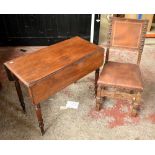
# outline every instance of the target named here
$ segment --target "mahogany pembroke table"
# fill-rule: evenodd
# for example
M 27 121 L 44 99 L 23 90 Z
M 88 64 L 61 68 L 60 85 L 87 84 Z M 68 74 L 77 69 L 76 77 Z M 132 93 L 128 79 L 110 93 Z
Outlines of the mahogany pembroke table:
M 20 83 L 24 84 L 27 88 L 33 105 L 34 105 L 36 114 L 39 124 L 42 135 L 44 134 L 44 126 L 41 111 L 40 103 L 45 100 L 52 95 L 61 90 L 67 86 L 75 82 L 89 73 L 95 70 L 95 82 L 96 85 L 99 73 L 99 67 L 103 64 L 104 54 L 104 49 L 98 46 L 78 37 L 74 37 L 69 39 L 47 47 L 37 51 L 17 58 L 12 60 L 5 63 L 4 64 L 8 77 L 10 81 L 15 81 L 16 90 L 22 107 L 25 113 L 25 104 L 20 85 Z M 97 86 L 95 85 L 95 89 Z

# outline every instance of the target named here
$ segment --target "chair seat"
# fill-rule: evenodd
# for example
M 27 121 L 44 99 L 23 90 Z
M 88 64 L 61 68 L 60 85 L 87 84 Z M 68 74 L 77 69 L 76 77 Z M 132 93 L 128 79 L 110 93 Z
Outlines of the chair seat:
M 134 89 L 141 91 L 143 90 L 143 86 L 141 74 L 139 66 L 135 64 L 126 63 L 110 62 L 109 60 L 109 62 L 105 64 L 98 80 L 98 85 L 102 86 L 110 86 L 114 87 L 125 88 L 133 90 L 136 90 Z

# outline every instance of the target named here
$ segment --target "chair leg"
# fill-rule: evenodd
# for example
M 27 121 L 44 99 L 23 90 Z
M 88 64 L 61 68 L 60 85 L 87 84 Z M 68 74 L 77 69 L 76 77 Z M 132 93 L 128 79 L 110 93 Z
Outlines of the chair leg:
M 133 98 L 132 109 L 131 115 L 135 117 L 136 116 L 137 116 L 139 109 L 140 111 L 141 101 L 141 94 L 139 93 L 137 93 L 136 99 L 135 97 Z
M 99 111 L 100 110 L 102 105 L 101 100 L 101 95 L 100 97 L 101 92 L 101 88 L 98 87 L 97 89 L 96 102 L 96 110 Z
M 36 117 L 37 115 L 37 117 L 40 129 L 42 135 L 44 135 L 45 131 L 44 130 L 44 125 L 42 116 L 40 104 L 39 104 L 35 105 Z
M 133 98 L 132 105 L 131 116 L 135 117 L 136 115 L 137 117 L 138 112 L 136 108 L 135 109 L 136 100 L 137 99 Z

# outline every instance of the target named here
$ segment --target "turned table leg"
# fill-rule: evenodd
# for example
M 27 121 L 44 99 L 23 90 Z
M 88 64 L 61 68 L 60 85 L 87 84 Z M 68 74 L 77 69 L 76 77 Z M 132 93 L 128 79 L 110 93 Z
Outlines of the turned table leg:
M 42 136 L 45 132 L 44 129 L 44 125 L 42 116 L 40 104 L 36 104 L 38 105 L 35 105 L 36 116 L 37 116 L 38 121 L 41 132 Z
M 97 83 L 99 76 L 99 69 L 100 68 L 96 69 L 95 74 L 95 97 L 97 94 Z
M 25 114 L 25 111 L 26 113 L 24 100 L 22 92 L 19 81 L 15 76 L 13 76 L 15 83 L 15 85 L 18 96 L 21 106 Z
M 2 84 L 0 82 L 0 91 L 2 88 Z

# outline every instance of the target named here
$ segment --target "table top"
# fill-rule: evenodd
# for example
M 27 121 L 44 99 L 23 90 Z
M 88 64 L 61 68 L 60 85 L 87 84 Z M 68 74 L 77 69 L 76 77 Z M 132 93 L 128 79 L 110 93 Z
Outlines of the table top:
M 4 64 L 16 77 L 26 85 L 29 86 L 35 82 L 45 77 L 55 73 L 60 70 L 69 65 L 94 53 L 98 50 L 102 49 L 102 48 L 83 39 L 79 37 L 74 37 L 72 38 L 58 43 L 39 50 L 35 52 L 22 56 L 12 60 L 5 63 Z

